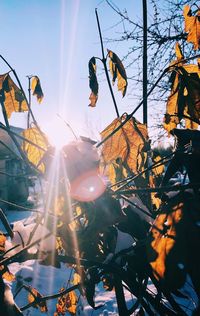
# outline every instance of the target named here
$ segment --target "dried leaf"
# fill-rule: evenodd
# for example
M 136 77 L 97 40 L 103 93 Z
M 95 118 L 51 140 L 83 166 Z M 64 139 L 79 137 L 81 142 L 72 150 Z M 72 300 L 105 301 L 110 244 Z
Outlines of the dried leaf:
M 39 76 L 36 76 L 32 77 L 32 79 L 31 86 L 32 94 L 37 97 L 37 101 L 40 103 L 41 103 L 44 96 L 41 86 L 40 81 L 41 80 L 37 77 Z
M 115 183 L 124 179 L 127 178 L 128 174 L 128 173 L 125 167 L 124 167 L 121 159 L 116 159 L 115 161 L 111 163 L 107 166 L 107 170 L 103 172 L 106 177 L 107 175 L 109 179 L 111 183 L 111 184 L 115 184 Z
M 185 64 L 181 63 L 173 67 L 174 61 L 171 65 L 172 67 L 169 71 L 172 71 L 171 78 L 171 92 L 167 102 L 166 108 L 166 112 L 163 125 L 165 129 L 169 132 L 173 130 L 179 124 L 184 114 L 193 119 L 200 119 L 200 71 L 198 65 L 194 64 Z M 193 128 L 197 128 L 199 124 L 196 124 L 186 119 L 185 123 L 187 127 Z M 181 55 L 177 52 L 177 61 Z
M 184 59 L 184 56 L 182 52 L 180 44 L 177 42 L 176 41 L 175 48 L 175 53 L 178 61 L 179 60 Z
M 154 176 L 158 177 L 156 176 L 160 176 L 164 173 L 165 167 L 164 169 L 164 164 L 162 164 L 152 169 L 152 171 L 154 175 Z M 153 158 L 153 162 L 156 163 L 160 161 L 161 160 L 161 156 L 157 155 L 157 156 Z
M 157 197 L 157 194 L 152 192 L 151 195 L 151 203 L 154 209 L 159 209 L 159 208 L 161 204 L 161 199 Z M 156 186 L 156 177 L 155 179 L 154 175 L 150 174 L 149 177 L 149 184 L 150 188 L 155 188 Z M 152 170 L 153 172 L 153 169 Z
M 1 253 L 5 252 L 5 243 L 6 239 L 5 235 L 1 232 L 0 233 L 0 251 Z
M 15 276 L 9 271 L 8 267 L 4 267 L 2 264 L 0 267 L 0 271 L 2 270 L 6 271 L 2 274 L 3 279 L 9 282 L 11 282 L 15 281 Z
M 139 155 L 145 147 L 146 142 L 148 142 L 148 135 L 146 126 L 137 121 L 134 117 L 131 120 L 127 121 L 125 125 L 105 142 L 102 149 L 102 157 L 104 164 L 116 163 L 116 161 L 120 161 L 125 169 L 130 169 L 132 172 L 137 173 L 141 170 L 141 165 L 139 162 Z M 101 132 L 102 140 L 106 137 L 121 124 L 121 120 L 125 118 L 117 118 L 103 131 Z
M 81 282 L 81 278 L 79 274 L 75 272 L 73 276 L 73 282 L 72 280 L 73 285 L 76 285 L 80 283 Z
M 13 81 L 8 73 L 5 74 L 1 75 L 0 76 L 0 94 L 2 94 L 4 100 L 4 104 L 7 117 L 10 118 L 12 113 L 15 112 L 21 112 L 28 111 L 28 106 L 22 91 L 19 88 Z
M 7 271 L 2 275 L 3 279 L 7 281 L 7 282 L 11 282 L 15 281 L 15 275 L 13 275 L 9 270 Z
M 113 52 L 110 50 L 108 50 L 108 55 L 110 59 L 109 65 L 113 83 L 114 84 L 117 78 L 118 82 L 118 90 L 122 92 L 123 97 L 125 96 L 127 87 L 127 77 L 125 69 L 121 61 L 117 55 Z
M 73 316 L 74 315 L 76 315 L 77 304 L 78 300 L 75 291 L 70 291 L 69 293 L 65 294 L 58 298 L 58 302 L 56 305 L 56 311 L 54 314 L 54 315 L 61 316 L 65 315 L 66 313 L 67 312 Z M 61 287 L 60 292 L 64 291 L 64 288 L 62 288 Z
M 37 128 L 34 127 L 27 129 L 22 132 L 22 136 L 29 140 L 40 147 L 41 147 L 41 149 L 26 141 L 23 141 L 22 146 L 22 148 L 26 154 L 30 162 L 36 166 L 41 172 L 45 172 L 45 164 L 42 160 L 47 149 L 49 145 L 46 136 L 40 131 Z
M 65 253 L 65 248 L 64 250 L 63 243 L 61 237 L 56 237 L 56 249 L 58 253 L 58 255 L 61 255 Z
M 182 246 L 184 244 L 181 238 L 177 235 L 178 231 L 180 235 L 180 230 L 176 227 L 179 227 L 183 219 L 183 202 L 179 202 L 171 205 L 169 203 L 167 210 L 157 216 L 152 226 L 150 233 L 150 238 L 147 245 L 147 254 L 148 260 L 150 264 L 154 275 L 156 279 L 162 282 L 163 286 L 165 281 L 171 288 L 173 282 L 179 282 L 183 276 L 181 271 L 176 263 L 180 262 L 184 262 L 185 258 L 184 248 Z M 178 277 L 174 279 L 174 275 L 178 275 Z M 181 249 L 177 253 L 177 249 Z M 180 285 L 175 288 L 183 286 L 179 284 Z
M 96 106 L 96 103 L 98 99 L 98 83 L 96 73 L 96 61 L 95 57 L 92 57 L 89 61 L 88 68 L 89 66 L 89 86 L 91 90 L 91 93 L 89 99 L 90 99 L 90 103 L 89 106 L 94 107 Z
M 89 106 L 91 107 L 95 107 L 96 105 L 97 99 L 98 101 L 98 97 L 99 96 L 95 95 L 92 91 L 89 98 L 90 102 Z
M 42 298 L 42 296 L 35 288 L 31 288 L 32 295 L 30 292 L 28 295 L 28 301 L 29 303 L 33 303 L 35 300 L 35 298 Z M 33 305 L 34 308 L 39 308 L 42 313 L 44 313 L 48 312 L 48 308 L 47 307 L 46 302 L 42 302 L 36 305 Z
M 196 14 L 194 16 L 193 14 L 190 6 L 189 5 L 185 5 L 184 8 L 183 13 L 185 21 L 185 30 L 188 34 L 187 39 L 187 41 L 193 43 L 194 47 L 194 50 L 196 50 L 200 48 L 200 10 L 197 10 Z
M 11 282 L 15 280 L 15 276 L 11 273 L 7 267 L 5 268 L 2 264 L 0 267 L 0 270 L 3 270 L 4 268 L 5 271 L 2 276 L 4 280 L 9 281 L 7 282 Z M 0 253 L 4 254 L 3 253 L 5 252 L 5 247 L 6 237 L 1 231 L 0 233 Z

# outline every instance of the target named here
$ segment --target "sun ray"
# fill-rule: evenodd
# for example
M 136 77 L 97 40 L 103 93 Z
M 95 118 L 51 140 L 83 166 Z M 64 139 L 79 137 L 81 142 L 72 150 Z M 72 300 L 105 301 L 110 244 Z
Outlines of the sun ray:
M 51 164 L 49 168 L 49 172 L 47 176 L 46 184 L 46 188 L 45 197 L 46 197 L 44 205 L 44 217 L 42 225 L 43 223 L 44 230 L 49 229 L 52 231 L 53 236 L 56 236 L 56 220 L 52 220 L 54 217 L 49 213 L 53 213 L 52 207 L 53 205 L 53 199 L 54 201 L 56 194 L 57 196 L 58 180 L 59 158 L 57 154 L 56 153 L 52 160 Z M 32 285 L 37 287 L 37 283 L 39 276 L 40 265 L 36 264 L 34 271 L 35 275 L 34 280 L 34 284 L 35 285 Z M 53 268 L 51 271 L 52 275 L 50 275 L 49 280 L 50 282 L 48 286 L 50 293 L 53 289 Z M 46 241 L 45 240 L 40 243 L 38 251 L 40 252 L 45 249 L 44 245 Z M 51 265 L 52 263 L 52 266 L 54 262 L 55 250 L 56 249 L 52 249 Z M 55 245 L 52 245 L 53 248 L 55 248 Z
M 61 59 L 60 64 L 60 68 L 61 80 L 60 84 L 64 87 L 62 92 L 61 90 L 62 97 L 60 98 L 61 102 L 61 104 L 59 104 L 60 112 L 61 116 L 65 118 L 66 116 L 67 104 L 69 104 L 68 99 L 70 86 L 71 82 L 71 78 L 73 70 L 73 66 L 75 53 L 76 36 L 78 24 L 78 19 L 80 3 L 80 0 L 76 0 L 72 2 L 71 15 L 72 19 L 70 24 L 70 28 L 68 31 L 70 35 L 68 39 L 67 38 L 67 43 L 66 47 L 67 51 L 65 53 L 65 36 L 66 32 L 65 17 L 61 12 L 61 30 L 60 47 L 61 51 L 60 56 Z M 66 10 L 65 5 L 65 0 L 63 0 L 61 8 Z M 64 60 L 68 60 L 67 61 L 66 67 L 64 67 L 65 63 Z
M 68 210 L 67 215 L 69 215 L 69 218 L 65 220 L 67 220 L 67 222 L 69 222 L 73 221 L 74 217 L 72 207 L 72 203 L 70 195 L 69 186 L 69 181 L 68 179 L 66 167 L 65 166 L 64 157 L 62 154 L 61 159 L 61 164 L 63 172 L 64 178 L 64 187 L 66 191 L 67 204 Z M 71 231 L 72 237 L 73 249 L 77 250 L 76 251 L 75 254 L 78 259 L 79 257 L 79 246 L 77 237 L 75 229 Z M 81 274 L 81 271 L 79 271 L 80 263 L 79 259 L 78 261 L 77 259 L 77 266 L 79 274 Z

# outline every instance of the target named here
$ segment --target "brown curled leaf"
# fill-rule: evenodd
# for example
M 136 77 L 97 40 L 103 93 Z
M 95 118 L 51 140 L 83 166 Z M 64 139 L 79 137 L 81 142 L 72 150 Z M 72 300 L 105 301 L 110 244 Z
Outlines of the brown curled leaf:
M 110 59 L 109 65 L 113 83 L 114 84 L 117 78 L 118 82 L 118 90 L 122 92 L 123 97 L 125 96 L 127 88 L 127 77 L 125 69 L 121 61 L 117 55 L 113 52 L 110 50 L 108 50 L 108 55 Z

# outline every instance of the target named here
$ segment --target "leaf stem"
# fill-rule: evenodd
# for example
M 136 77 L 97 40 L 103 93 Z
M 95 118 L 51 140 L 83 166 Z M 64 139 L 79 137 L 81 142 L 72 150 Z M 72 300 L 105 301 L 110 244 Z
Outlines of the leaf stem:
M 99 34 L 101 46 L 102 55 L 102 59 L 101 60 L 103 64 L 106 76 L 107 81 L 111 95 L 115 109 L 118 119 L 120 116 L 117 105 L 113 91 L 109 76 L 107 67 L 106 63 L 106 59 L 105 57 L 103 43 L 101 30 L 100 26 L 100 22 L 99 21 L 97 9 L 95 9 L 95 11 L 97 22 Z

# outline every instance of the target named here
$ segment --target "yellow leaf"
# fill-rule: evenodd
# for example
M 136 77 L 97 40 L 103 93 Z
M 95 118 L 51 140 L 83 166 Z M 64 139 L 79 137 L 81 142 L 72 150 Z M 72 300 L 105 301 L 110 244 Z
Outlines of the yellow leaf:
M 58 301 L 56 305 L 56 311 L 58 314 L 59 315 L 65 315 L 66 312 L 71 313 L 69 314 L 74 315 L 76 314 L 77 304 L 78 300 L 75 291 L 70 291 L 69 293 L 65 294 L 58 298 Z M 61 292 L 65 289 L 63 288 L 61 288 L 60 291 Z
M 200 10 L 197 10 L 196 15 L 193 15 L 191 8 L 189 5 L 185 5 L 184 8 L 183 13 L 185 21 L 185 30 L 188 34 L 187 39 L 187 41 L 193 43 L 194 47 L 195 51 L 196 50 L 200 48 Z
M 22 136 L 29 140 L 40 147 L 40 148 L 37 147 L 30 143 L 26 141 L 23 141 L 22 148 L 26 154 L 30 162 L 38 168 L 41 172 L 45 172 L 45 164 L 42 160 L 46 152 L 49 145 L 47 139 L 43 133 L 33 126 L 32 128 L 27 129 L 22 132 Z
M 176 41 L 175 48 L 175 53 L 178 61 L 179 60 L 180 60 L 184 58 L 181 48 L 180 44 L 177 42 Z
M 122 92 L 123 97 L 125 96 L 128 83 L 127 82 L 127 77 L 125 69 L 121 61 L 117 55 L 113 52 L 110 50 L 108 50 L 108 55 L 110 59 L 109 64 L 109 66 L 112 77 L 113 84 L 114 84 L 116 79 L 118 80 L 118 90 Z
M 163 174 L 164 172 L 164 164 L 162 164 L 152 169 L 152 171 L 155 176 L 159 176 Z M 161 159 L 161 158 L 158 154 L 155 158 L 154 156 L 153 162 L 156 163 L 160 161 Z
M 2 275 L 2 276 L 4 280 L 9 281 L 7 282 L 11 282 L 15 281 L 15 277 L 11 272 L 7 271 Z
M 5 244 L 6 238 L 4 234 L 0 232 L 0 252 L 5 252 Z
M 76 285 L 80 283 L 81 282 L 81 278 L 79 274 L 75 272 L 73 276 L 73 282 L 72 280 L 73 285 Z
M 28 111 L 28 106 L 22 91 L 19 88 L 13 81 L 8 73 L 1 75 L 0 76 L 0 90 L 2 90 L 2 94 L 4 98 L 4 105 L 7 117 L 10 118 L 12 113 L 15 112 L 21 112 Z
M 61 237 L 56 237 L 56 249 L 58 253 L 58 254 L 62 254 L 65 253 L 65 248 L 64 250 L 63 243 Z
M 75 207 L 75 215 L 77 216 L 82 214 L 82 210 L 80 206 L 79 205 Z
M 102 149 L 102 158 L 103 162 L 107 165 L 111 163 L 116 163 L 116 160 L 121 162 L 122 166 L 126 168 L 125 169 L 129 168 L 132 172 L 137 173 L 140 171 L 141 165 L 139 162 L 139 155 L 145 147 L 146 143 L 148 143 L 148 135 L 146 126 L 140 123 L 134 118 L 133 118 L 125 123 L 125 125 L 105 142 Z M 107 127 L 101 133 L 102 140 L 106 137 L 121 124 L 121 122 L 125 117 L 121 118 L 117 118 Z
M 168 98 L 166 108 L 166 112 L 163 126 L 169 133 L 179 124 L 184 114 L 185 115 L 194 119 L 200 119 L 200 70 L 197 64 L 183 64 L 181 61 L 179 64 L 173 65 L 178 61 L 173 61 L 171 65 L 170 71 L 172 71 L 171 78 L 172 85 L 171 86 L 171 92 Z M 197 128 L 199 125 L 192 122 L 190 124 L 188 118 L 185 121 L 186 126 L 192 128 Z M 181 59 L 181 55 L 176 45 L 176 50 L 177 60 Z
M 67 311 L 72 315 L 75 315 L 76 314 L 77 304 L 77 296 L 75 292 L 76 291 L 72 291 L 68 293 L 68 298 L 70 302 L 71 303 L 69 307 L 67 307 Z
M 40 82 L 40 80 L 37 76 L 33 76 L 35 77 L 32 77 L 31 87 L 33 95 L 37 97 L 37 101 L 40 103 L 41 103 L 44 96 L 43 93 Z
M 35 297 L 38 298 L 42 298 L 42 296 L 35 288 L 31 288 L 32 295 L 30 292 L 28 295 L 28 301 L 29 303 L 33 303 L 35 301 Z M 39 310 L 44 313 L 48 312 L 48 308 L 47 307 L 46 302 L 42 302 L 34 306 L 33 304 L 33 307 L 41 309 Z
M 2 274 L 3 279 L 9 282 L 11 282 L 15 280 L 15 276 L 10 272 L 8 268 L 3 266 L 2 264 L 0 267 L 0 271 L 2 270 L 6 271 Z

